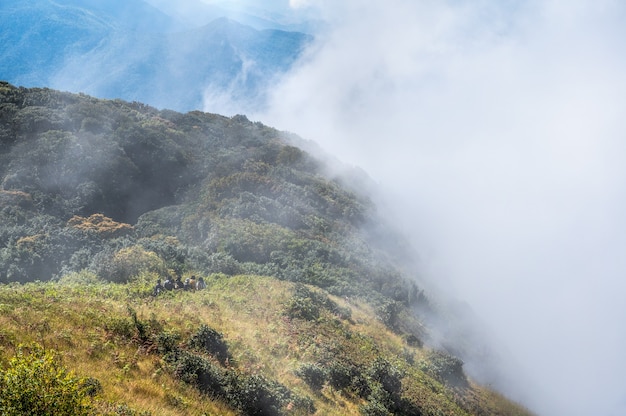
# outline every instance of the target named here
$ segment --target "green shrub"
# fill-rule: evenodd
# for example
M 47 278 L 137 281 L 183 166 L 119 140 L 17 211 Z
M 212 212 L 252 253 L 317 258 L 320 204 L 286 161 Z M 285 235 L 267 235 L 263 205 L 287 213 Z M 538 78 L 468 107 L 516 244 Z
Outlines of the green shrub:
M 126 339 L 132 338 L 135 329 L 133 321 L 127 318 L 121 318 L 113 316 L 112 317 L 108 317 L 104 323 L 104 329 L 108 332 L 116 336 Z
M 385 301 L 382 305 L 377 308 L 376 313 L 377 317 L 389 328 L 396 331 L 398 324 L 398 318 L 402 307 L 400 303 L 395 301 Z
M 214 364 L 210 360 L 181 349 L 176 349 L 165 355 L 165 361 L 171 365 L 175 376 L 182 381 L 194 386 L 200 391 L 212 397 L 224 400 L 228 405 L 246 415 L 266 415 L 270 416 L 283 414 L 282 408 L 289 406 L 311 414 L 316 410 L 312 401 L 308 398 L 294 394 L 284 385 L 257 374 L 250 375 L 241 373 L 235 370 L 222 368 Z
M 302 413 L 306 414 L 315 414 L 316 410 L 313 400 L 309 397 L 296 394 L 291 397 L 290 402 L 287 406 L 288 410 L 290 405 L 292 405 L 292 409 L 296 411 L 296 414 L 300 414 Z M 298 409 L 301 412 L 297 413 Z
M 156 336 L 156 341 L 159 353 L 164 355 L 175 351 L 178 347 L 179 342 L 181 338 L 179 334 L 167 331 L 163 331 Z
M 311 298 L 305 297 L 294 296 L 288 301 L 286 313 L 290 318 L 294 318 L 307 320 L 312 321 L 318 319 L 320 315 L 320 310 L 319 306 L 315 304 Z
M 316 391 L 321 390 L 327 378 L 327 374 L 324 368 L 317 364 L 307 363 L 299 367 L 296 371 L 296 375 L 300 377 L 304 381 L 305 381 L 310 388 Z
M 103 387 L 98 379 L 91 377 L 87 377 L 81 381 L 80 387 L 88 397 L 95 397 L 103 391 Z
M 228 351 L 228 345 L 224 340 L 222 334 L 204 324 L 202 324 L 196 333 L 192 335 L 189 344 L 192 348 L 197 348 L 213 356 L 223 365 L 230 359 L 230 355 Z
M 37 344 L 33 344 L 27 348 L 20 346 L 15 357 L 11 359 L 7 369 L 0 371 L 0 413 L 5 416 L 31 415 L 46 416 L 74 416 L 89 415 L 91 410 L 90 395 L 98 392 L 99 383 L 75 376 L 61 365 L 60 359 L 54 350 L 46 350 Z
M 85 269 L 76 272 L 72 272 L 65 274 L 59 279 L 59 283 L 64 284 L 94 285 L 102 282 L 95 273 L 89 271 Z
M 463 387 L 468 385 L 468 382 L 462 367 L 464 363 L 461 359 L 441 351 L 431 351 L 428 355 L 426 360 L 420 363 L 420 368 L 432 376 L 445 383 L 457 387 Z
M 373 362 L 367 370 L 368 378 L 372 381 L 381 385 L 383 389 L 391 394 L 399 394 L 402 386 L 401 380 L 402 374 L 399 369 L 394 366 L 384 359 L 379 357 Z
M 326 294 L 315 291 L 302 284 L 297 284 L 293 295 L 288 302 L 286 306 L 286 314 L 291 318 L 296 318 L 308 320 L 315 320 L 319 318 L 323 309 L 343 319 L 351 319 L 351 310 L 348 308 L 342 308 L 329 298 Z
M 143 272 L 150 272 L 155 273 L 161 276 L 167 275 L 167 268 L 164 261 L 154 252 L 148 251 L 139 246 L 132 246 L 123 248 L 114 252 L 109 250 L 105 250 L 97 254 L 92 261 L 90 269 L 100 277 L 108 281 L 119 283 L 126 283 L 132 280 L 138 276 Z
M 205 358 L 199 356 L 182 350 L 175 350 L 165 356 L 165 360 L 171 364 L 174 368 L 174 375 L 181 380 L 186 383 L 196 386 L 200 391 L 213 397 L 226 398 L 226 389 L 229 382 L 225 372 Z
M 273 416 L 282 414 L 280 409 L 285 399 L 289 398 L 290 394 L 289 390 L 284 386 L 261 375 L 254 374 L 249 376 L 244 375 L 237 377 L 235 385 L 230 387 L 229 402 L 236 408 L 246 415 L 262 415 Z
M 386 407 L 384 404 L 379 402 L 375 400 L 371 400 L 363 404 L 359 408 L 361 415 L 366 416 L 389 416 L 394 415 Z
M 353 384 L 353 379 L 361 372 L 355 365 L 338 361 L 328 364 L 328 382 L 330 386 L 337 390 L 349 389 Z

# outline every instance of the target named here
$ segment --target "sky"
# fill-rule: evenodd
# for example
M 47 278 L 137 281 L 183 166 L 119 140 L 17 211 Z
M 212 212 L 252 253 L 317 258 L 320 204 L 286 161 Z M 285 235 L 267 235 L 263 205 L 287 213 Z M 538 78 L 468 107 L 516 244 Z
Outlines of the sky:
M 346 163 L 363 168 L 380 185 L 399 225 L 409 234 L 420 258 L 423 274 L 450 295 L 467 302 L 508 355 L 501 370 L 509 375 L 509 382 L 496 387 L 541 415 L 626 415 L 626 219 L 626 55 L 626 3 L 616 0 L 523 1 L 409 0 L 293 0 L 286 6 L 321 17 L 329 24 L 296 67 L 273 87 L 268 109 L 248 117 L 314 141 Z M 206 111 L 221 112 L 207 103 Z

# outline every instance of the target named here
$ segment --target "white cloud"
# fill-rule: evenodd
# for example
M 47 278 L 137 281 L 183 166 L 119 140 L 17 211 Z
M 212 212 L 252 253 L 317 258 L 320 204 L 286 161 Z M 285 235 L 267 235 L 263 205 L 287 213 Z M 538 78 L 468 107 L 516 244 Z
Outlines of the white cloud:
M 272 110 L 255 118 L 316 141 L 343 160 L 363 167 L 386 188 L 406 229 L 411 231 L 433 277 L 447 277 L 456 294 L 467 301 L 507 345 L 530 378 L 526 393 L 531 407 L 544 415 L 626 414 L 626 357 L 626 333 L 623 277 L 626 273 L 626 120 L 626 53 L 625 4 L 618 1 L 461 1 L 438 2 L 401 0 L 328 2 L 321 0 L 314 4 L 334 26 L 275 92 Z M 511 386 L 499 386 L 516 397 L 527 398 Z
M 289 6 L 292 8 L 296 9 L 310 6 L 311 2 L 310 0 L 289 0 Z

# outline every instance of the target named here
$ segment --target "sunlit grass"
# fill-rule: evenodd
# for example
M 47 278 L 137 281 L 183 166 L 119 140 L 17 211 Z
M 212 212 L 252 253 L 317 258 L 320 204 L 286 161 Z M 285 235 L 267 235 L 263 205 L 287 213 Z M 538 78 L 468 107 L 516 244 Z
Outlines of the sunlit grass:
M 465 405 L 490 410 L 488 414 L 530 414 L 490 390 L 473 385 L 462 401 L 456 393 L 421 371 L 416 363 L 425 358 L 424 349 L 406 346 L 401 336 L 390 331 L 379 321 L 367 303 L 331 297 L 339 307 L 351 309 L 350 319 L 344 319 L 325 312 L 316 320 L 291 319 L 285 314 L 287 302 L 293 294 L 294 284 L 266 277 L 206 275 L 207 290 L 193 292 L 167 292 L 156 298 L 149 295 L 154 276 L 146 274 L 127 284 L 102 283 L 87 273 L 70 275 L 58 282 L 0 286 L 0 362 L 4 366 L 19 344 L 33 342 L 59 351 L 66 366 L 80 376 L 97 378 L 103 387 L 96 401 L 104 413 L 113 404 L 127 406 L 137 412 L 148 412 L 153 415 L 236 415 L 225 403 L 210 398 L 175 378 L 159 354 L 146 350 L 139 342 L 106 329 L 130 324 L 129 308 L 135 311 L 140 321 L 157 323 L 163 330 L 178 334 L 183 346 L 203 323 L 222 334 L 232 357 L 226 365 L 248 374 L 261 374 L 286 386 L 296 393 L 313 399 L 318 415 L 357 415 L 364 400 L 326 386 L 320 391 L 313 391 L 295 372 L 305 362 L 314 363 L 320 359 L 320 354 L 333 351 L 363 366 L 381 356 L 404 372 L 403 394 L 420 404 L 423 414 L 470 414 L 458 404 L 464 400 Z

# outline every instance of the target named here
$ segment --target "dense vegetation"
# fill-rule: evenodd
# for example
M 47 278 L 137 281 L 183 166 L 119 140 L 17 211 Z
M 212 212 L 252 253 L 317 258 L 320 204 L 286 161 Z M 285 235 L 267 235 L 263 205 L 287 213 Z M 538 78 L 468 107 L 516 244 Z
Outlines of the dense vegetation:
M 252 273 L 316 285 L 336 295 L 376 297 L 409 306 L 421 300 L 417 289 L 387 258 L 391 255 L 378 250 L 367 225 L 376 225 L 375 211 L 369 200 L 324 177 L 322 164 L 290 143 L 278 131 L 247 120 L 243 115 L 230 118 L 196 112 L 182 114 L 119 101 L 101 101 L 89 97 L 39 89 L 18 89 L 5 84 L 1 88 L 0 217 L 2 221 L 0 232 L 0 278 L 2 282 L 46 280 L 88 268 L 107 280 L 126 283 L 133 275 L 132 261 L 152 262 L 161 272 Z
M 301 140 L 240 116 L 230 118 L 197 112 L 183 114 L 119 100 L 107 101 L 45 89 L 26 89 L 0 83 L 0 265 L 0 306 L 3 310 L 0 386 L 5 413 L 21 400 L 9 374 L 31 371 L 28 351 L 50 363 L 52 389 L 58 377 L 64 380 L 62 391 L 80 412 L 111 414 L 205 414 L 334 414 L 507 414 L 524 412 L 467 380 L 461 361 L 448 353 L 424 348 L 429 336 L 422 313 L 435 313 L 432 303 L 402 267 L 403 243 L 383 224 L 370 200 L 350 186 L 351 180 L 329 177 L 327 166 L 300 148 Z M 158 278 L 204 276 L 210 287 L 203 292 L 169 291 L 154 298 L 151 289 Z M 159 397 L 149 405 L 113 386 L 116 379 L 141 392 L 140 397 Z M 49 345 L 71 357 L 77 377 L 69 375 Z M 169 385 L 167 392 L 156 393 L 158 385 Z

